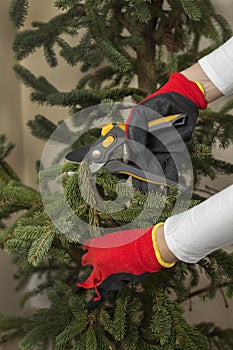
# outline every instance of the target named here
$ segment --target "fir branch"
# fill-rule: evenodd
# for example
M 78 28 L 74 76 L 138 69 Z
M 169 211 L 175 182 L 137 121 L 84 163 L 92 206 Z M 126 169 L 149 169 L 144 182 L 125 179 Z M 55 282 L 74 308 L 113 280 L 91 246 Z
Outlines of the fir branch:
M 13 45 L 13 49 L 15 53 L 17 60 L 21 60 L 25 58 L 32 53 L 38 48 L 46 46 L 48 42 L 48 38 L 50 38 L 50 43 L 56 43 L 56 38 L 69 28 L 73 24 L 77 21 L 84 15 L 83 10 L 83 6 L 79 5 L 78 7 L 72 8 L 65 13 L 57 15 L 53 18 L 47 23 L 43 23 L 37 24 L 38 29 L 29 30 L 25 30 L 17 33 L 14 40 Z
M 94 327 L 89 327 L 87 332 L 86 335 L 86 345 L 85 349 L 88 350 L 98 350 L 97 345 L 97 341 L 95 332 L 93 328 Z
M 219 25 L 222 33 L 222 41 L 224 42 L 228 40 L 232 35 L 232 29 L 228 22 L 227 21 L 222 15 L 218 14 L 214 14 L 214 17 L 216 21 Z
M 12 180 L 19 182 L 20 180 L 17 175 L 14 171 L 10 166 L 9 164 L 4 161 L 0 161 L 0 182 L 1 182 L 6 185 Z
M 34 265 L 35 266 L 36 266 L 43 260 L 45 256 L 48 252 L 52 244 L 54 238 L 55 236 L 54 229 L 53 227 L 51 228 L 42 229 L 42 233 L 41 237 L 40 237 L 33 242 L 29 250 L 28 255 L 28 261 Z
M 43 93 L 43 98 L 45 98 L 47 103 L 48 104 L 52 106 L 58 105 L 57 106 L 69 107 L 78 105 L 85 106 L 98 104 L 103 98 L 101 97 L 101 93 L 98 91 L 86 90 L 82 89 L 84 90 L 72 90 L 71 92 L 67 92 L 52 94 L 45 96 Z M 37 96 L 33 93 L 32 97 L 34 98 Z
M 37 114 L 36 116 L 35 114 L 34 120 L 29 120 L 28 123 L 27 123 L 31 130 L 32 134 L 38 138 L 46 140 L 48 140 L 54 131 L 56 130 L 57 126 L 45 117 L 43 115 Z
M 70 92 L 53 93 L 48 95 L 41 93 L 36 92 L 31 94 L 32 100 L 39 102 L 42 104 L 45 103 L 52 106 L 57 106 L 70 107 L 74 106 L 79 105 L 83 107 L 99 104 L 102 100 L 109 99 L 116 101 L 122 100 L 124 98 L 133 94 L 139 94 L 143 92 L 138 89 L 134 88 L 117 88 L 109 90 L 105 89 L 98 91 L 100 90 L 83 89 L 79 90 L 75 89 Z
M 49 252 L 49 256 L 48 260 L 52 263 L 56 263 L 59 265 L 68 265 L 72 260 L 70 254 L 64 249 L 59 248 L 55 247 L 51 247 Z
M 21 255 L 22 256 L 26 256 L 28 252 L 29 246 L 30 248 L 30 243 L 23 240 L 18 239 L 14 238 L 13 239 L 9 239 L 4 246 L 5 251 L 8 253 L 17 253 Z
M 71 47 L 69 43 L 63 39 L 59 37 L 56 41 L 58 45 L 59 45 L 61 49 L 60 54 L 66 61 L 69 65 L 73 66 L 79 62 L 84 62 L 83 71 L 87 71 L 90 68 L 94 68 L 98 67 L 102 63 L 104 59 L 104 55 L 100 48 L 99 48 L 95 42 L 93 42 L 92 38 L 88 29 L 83 35 L 78 44 L 73 47 Z
M 10 142 L 7 142 L 7 136 L 4 134 L 0 134 L 0 161 L 7 157 L 11 152 L 14 147 L 14 144 Z
M 110 341 L 108 340 L 104 334 L 102 334 L 102 331 L 101 331 L 99 326 L 97 326 L 95 327 L 95 331 L 98 347 L 97 349 L 100 350 L 98 349 L 105 350 L 113 350 L 113 349 L 110 345 Z M 80 349 L 81 350 L 84 348 Z
M 200 7 L 199 7 L 197 2 L 193 0 L 179 0 L 180 3 L 184 11 L 187 15 L 188 17 L 194 21 L 199 21 L 202 15 L 201 12 Z
M 12 0 L 10 4 L 9 13 L 9 17 L 12 22 L 17 29 L 18 29 L 23 25 L 27 15 L 28 11 L 28 0 Z
M 0 208 L 4 209 L 5 204 L 6 205 L 10 206 L 14 206 L 16 211 L 22 209 L 29 209 L 33 206 L 39 207 L 37 206 L 41 203 L 41 199 L 39 193 L 34 190 L 28 187 L 16 182 L 11 181 L 8 185 L 2 188 L 0 183 Z
M 81 333 L 85 330 L 86 326 L 86 322 L 81 322 L 82 320 L 81 316 L 79 319 L 76 319 L 71 323 L 56 337 L 55 342 L 56 346 L 56 350 L 63 350 L 65 346 L 67 343 L 69 344 L 71 340 L 75 340 L 80 334 Z M 89 348 L 90 350 L 95 348 Z
M 19 339 L 23 336 L 24 336 L 26 332 L 27 326 L 30 322 L 26 317 L 19 317 L 13 316 L 15 317 L 9 317 L 1 315 L 0 316 L 0 329 L 1 333 L 0 338 L 0 345 L 7 343 L 13 340 Z
M 121 72 L 126 73 L 132 71 L 132 63 L 124 56 L 112 46 L 110 42 L 105 39 L 105 40 L 94 35 L 95 39 L 97 42 L 99 46 L 103 50 L 105 54 L 109 59 L 112 63 L 114 67 L 115 68 Z
M 186 323 L 183 317 L 184 310 L 177 304 L 173 301 L 169 300 L 168 296 L 161 292 L 156 292 L 156 301 L 153 307 L 154 312 L 150 328 L 153 333 L 157 338 L 160 345 L 165 346 L 171 346 L 171 342 L 172 342 L 180 347 L 186 347 L 190 350 L 199 350 L 201 349 L 206 350 L 207 344 L 205 337 L 197 330 L 197 328 L 191 326 Z
M 131 298 L 130 303 L 128 307 L 127 318 L 127 328 L 125 338 L 123 341 L 123 345 L 125 349 L 132 350 L 137 350 L 138 348 L 138 344 L 140 337 L 140 332 L 142 317 L 142 311 L 143 307 L 141 299 L 138 294 L 134 293 L 135 294 L 131 293 L 133 294 Z
M 199 296 L 208 294 L 209 290 L 213 287 L 209 285 L 206 286 L 201 288 L 200 288 L 194 291 L 189 293 L 187 297 L 187 299 L 189 299 Z M 218 289 L 225 287 L 226 287 L 232 283 L 232 281 L 227 281 L 220 283 L 215 287 Z
M 40 210 L 40 206 L 33 206 L 29 209 L 28 209 L 22 214 L 17 218 L 16 217 L 15 221 L 4 230 L 0 231 L 0 241 L 3 246 L 10 240 L 14 238 L 15 234 L 15 230 L 22 219 L 23 218 L 24 218 L 31 215 L 39 210 Z
M 128 1 L 128 7 L 126 10 L 126 12 L 131 12 L 131 16 L 135 16 L 140 22 L 144 23 L 148 23 L 152 18 L 151 10 L 150 5 L 150 1 L 132 0 L 130 1 Z
M 226 116 L 225 115 L 225 114 L 231 112 L 229 111 L 233 109 L 233 99 L 229 99 L 228 101 L 224 103 L 224 105 L 220 108 L 219 112 L 222 114 L 224 114 L 222 121 L 223 119 L 224 121 Z M 227 116 L 231 121 L 231 123 L 233 118 L 232 114 L 231 114 Z
M 80 0 L 57 0 L 54 2 L 54 6 L 63 10 L 65 10 L 72 7 L 77 7 L 79 5 L 80 7 Z
M 91 74 L 86 74 L 85 76 L 81 78 L 75 88 L 75 89 L 80 90 L 84 89 L 88 83 L 93 77 L 94 76 L 90 73 Z
M 47 282 L 47 280 L 45 283 L 41 283 L 35 288 L 24 293 L 20 300 L 20 306 L 23 307 L 24 307 L 26 302 L 30 299 L 36 296 L 41 295 L 46 291 L 53 286 L 53 282 L 51 281 Z
M 58 45 L 59 45 L 61 49 L 60 54 L 66 61 L 69 65 L 73 66 L 78 62 L 79 58 L 76 52 L 77 50 L 77 48 L 72 48 L 64 39 L 60 38 L 59 37 L 56 41 Z
M 229 328 L 225 329 L 221 329 L 221 328 L 214 325 L 214 323 L 210 322 L 205 322 L 207 323 L 201 322 L 203 323 L 198 324 L 197 327 L 200 331 L 201 332 L 207 337 L 209 345 L 209 349 L 214 350 L 231 350 L 233 346 L 233 333 L 232 329 Z
M 130 300 L 131 295 L 131 291 L 128 287 L 127 289 L 120 291 L 117 296 L 116 300 L 116 304 L 112 326 L 113 327 L 112 332 L 113 338 L 114 336 L 115 341 L 120 341 L 124 339 L 126 335 L 127 319 L 127 310 Z
M 41 340 L 45 341 L 46 340 L 53 344 L 55 348 L 64 349 L 67 343 L 72 338 L 71 333 L 75 336 L 81 332 L 86 328 L 87 320 L 86 321 L 87 313 L 84 311 L 79 310 L 79 314 L 77 315 L 77 319 L 74 320 L 72 310 L 73 312 L 73 308 L 77 309 L 74 303 L 75 299 L 77 307 L 81 305 L 78 301 L 80 299 L 76 296 L 72 296 L 70 300 L 67 302 L 70 297 L 71 290 L 66 284 L 56 281 L 52 290 L 48 294 L 49 299 L 51 302 L 51 308 L 39 309 L 30 317 L 30 321 L 27 330 L 26 335 L 21 342 L 20 345 L 22 349 L 31 349 L 41 344 Z M 69 301 L 73 300 L 70 305 Z M 64 305 L 66 309 L 63 309 Z
M 26 68 L 19 64 L 15 64 L 13 68 L 16 74 L 16 75 L 26 86 L 42 92 L 46 94 L 49 94 L 58 92 L 58 91 L 53 85 L 49 83 L 45 77 L 43 77 L 39 76 L 37 79 L 35 75 L 34 75 Z
M 228 162 L 212 158 L 210 164 L 215 170 L 218 170 L 218 173 L 223 175 L 224 174 L 229 175 L 233 174 L 233 164 Z
M 114 333 L 113 322 L 109 314 L 106 310 L 102 308 L 99 315 L 99 319 L 101 323 L 104 327 L 105 331 L 105 334 L 107 331 L 110 335 L 114 336 Z
M 56 54 L 53 48 L 54 44 L 55 43 L 51 40 L 47 40 L 47 41 L 44 45 L 44 55 L 49 66 L 52 67 L 56 67 L 58 64 L 58 60 L 56 56 Z
M 96 89 L 96 90 L 101 88 L 103 82 L 107 81 L 112 81 L 113 77 L 116 72 L 111 66 L 106 66 L 96 70 L 95 74 L 91 75 L 89 79 L 89 85 L 91 89 Z M 122 74 L 117 75 L 119 79 L 119 82 L 122 77 Z M 117 85 L 115 80 L 113 86 L 114 87 Z M 104 88 L 109 90 L 110 88 L 110 86 L 106 87 Z
M 106 24 L 102 21 L 100 17 L 96 16 L 96 12 L 95 1 L 89 0 L 87 3 L 89 26 L 92 37 L 96 42 L 98 46 L 104 53 L 104 54 L 109 60 L 114 67 L 121 72 L 125 72 L 124 73 L 132 71 L 133 68 L 132 61 L 128 55 L 128 57 L 120 52 L 113 44 L 106 35 L 107 34 L 106 29 Z M 101 12 L 105 12 L 101 8 Z
M 212 153 L 210 147 L 203 144 L 197 143 L 199 144 L 195 144 L 193 148 L 193 152 L 192 156 L 196 158 L 196 159 L 200 159 L 205 160 L 203 159 L 208 158 L 210 157 Z
M 19 343 L 20 349 L 25 350 L 30 350 L 34 348 L 38 343 L 38 345 L 42 343 L 43 342 L 45 338 L 49 338 L 48 335 L 48 328 L 49 326 L 47 322 L 45 322 L 40 325 L 35 326 L 33 330 L 32 328 L 26 335 Z M 52 324 L 51 326 L 50 330 L 51 332 Z

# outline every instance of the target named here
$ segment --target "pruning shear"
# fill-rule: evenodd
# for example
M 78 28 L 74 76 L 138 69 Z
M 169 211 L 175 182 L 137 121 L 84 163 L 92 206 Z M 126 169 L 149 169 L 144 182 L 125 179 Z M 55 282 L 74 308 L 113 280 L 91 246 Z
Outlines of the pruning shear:
M 66 156 L 66 160 L 79 164 L 83 161 L 87 162 L 89 167 L 90 173 L 94 175 L 103 167 L 113 174 L 124 174 L 149 183 L 170 187 L 173 185 L 177 185 L 177 183 L 155 174 L 150 173 L 149 169 L 145 170 L 141 170 L 136 166 L 128 162 L 130 146 L 129 141 L 126 136 L 126 125 L 120 122 L 108 123 L 102 127 L 100 136 L 94 144 L 86 145 L 70 152 Z M 184 126 L 188 115 L 182 114 L 177 114 L 164 117 L 159 115 L 158 118 L 148 122 L 148 132 L 153 133 L 163 128 L 167 128 L 171 126 Z M 119 149 L 121 152 L 121 156 L 119 157 Z

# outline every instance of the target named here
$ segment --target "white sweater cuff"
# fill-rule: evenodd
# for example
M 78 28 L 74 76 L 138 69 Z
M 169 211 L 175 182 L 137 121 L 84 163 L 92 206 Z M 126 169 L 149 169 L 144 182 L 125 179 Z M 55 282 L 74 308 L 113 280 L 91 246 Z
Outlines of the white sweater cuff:
M 225 95 L 229 95 L 233 93 L 233 37 L 217 49 L 212 52 L 208 55 L 202 58 L 198 61 L 203 70 L 208 77 L 219 90 Z
M 200 204 L 182 213 L 173 216 L 167 219 L 164 226 L 165 239 L 169 248 L 176 257 L 180 260 L 189 263 L 194 263 L 218 249 L 233 243 L 233 184 L 222 191 L 206 200 Z

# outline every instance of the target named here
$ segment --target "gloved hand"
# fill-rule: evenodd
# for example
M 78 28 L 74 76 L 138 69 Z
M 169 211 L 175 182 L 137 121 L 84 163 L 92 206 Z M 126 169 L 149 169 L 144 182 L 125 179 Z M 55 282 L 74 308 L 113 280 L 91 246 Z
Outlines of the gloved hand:
M 180 155 L 180 163 L 182 160 L 182 154 L 183 150 L 182 145 L 177 139 L 171 131 L 172 128 L 162 128 L 152 133 L 148 133 L 148 122 L 159 117 L 156 117 L 156 112 L 163 116 L 168 116 L 181 113 L 187 116 L 183 123 L 171 122 L 182 138 L 185 145 L 191 138 L 193 129 L 197 119 L 199 109 L 206 109 L 207 103 L 204 94 L 204 90 L 201 84 L 189 80 L 180 73 L 173 73 L 170 77 L 169 81 L 161 88 L 149 96 L 131 109 L 130 114 L 126 123 L 126 135 L 128 138 L 138 142 L 130 146 L 130 159 L 141 165 L 144 169 L 154 173 L 158 171 L 151 161 L 151 157 L 146 157 L 144 152 L 140 150 L 139 143 L 143 145 L 153 153 L 161 166 L 165 177 L 175 182 L 177 181 L 177 168 L 171 153 L 171 148 L 173 154 Z M 146 193 L 147 183 L 133 178 L 133 185 Z
M 84 242 L 83 249 L 88 251 L 82 256 L 82 266 L 92 266 L 92 272 L 74 284 L 73 290 L 76 294 L 84 288 L 89 289 L 94 288 L 96 295 L 87 303 L 86 308 L 91 310 L 99 306 L 109 295 L 110 291 L 123 289 L 129 282 L 139 282 L 145 279 L 149 273 L 153 273 L 159 271 L 161 267 L 171 267 L 176 263 L 167 263 L 162 260 L 157 244 L 156 237 L 157 228 L 163 224 L 161 223 L 145 229 L 137 229 L 121 231 L 112 233 L 99 237 L 88 240 Z

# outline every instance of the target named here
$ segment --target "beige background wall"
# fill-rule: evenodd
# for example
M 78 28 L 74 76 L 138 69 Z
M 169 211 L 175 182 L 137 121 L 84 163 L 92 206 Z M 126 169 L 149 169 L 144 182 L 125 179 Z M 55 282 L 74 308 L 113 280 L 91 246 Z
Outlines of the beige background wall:
M 14 75 L 12 68 L 14 59 L 11 47 L 14 36 L 14 30 L 8 19 L 8 8 L 10 0 L 0 1 L 0 133 L 6 133 L 10 141 L 15 142 L 16 148 L 8 160 L 27 184 L 35 186 L 35 174 L 34 165 L 36 160 L 40 158 L 44 143 L 35 139 L 30 133 L 26 124 L 28 119 L 32 119 L 34 115 L 38 113 L 43 114 L 54 120 L 61 120 L 64 116 L 64 111 L 60 109 L 40 107 L 30 102 L 29 97 L 29 90 L 19 84 Z M 65 65 L 63 61 L 59 61 L 60 65 L 59 68 L 53 70 L 48 67 L 41 52 L 34 54 L 23 63 L 37 75 L 44 75 L 59 88 L 64 91 L 68 90 L 74 87 L 79 73 L 77 68 L 65 69 L 65 74 L 62 73 Z M 10 264 L 9 257 L 0 252 L 0 281 L 1 285 L 0 296 L 0 312 L 8 314 L 14 314 L 19 312 L 18 301 L 18 295 L 14 293 L 15 283 L 12 277 L 15 268 Z M 198 322 L 205 319 L 216 321 L 219 325 L 226 326 L 233 326 L 233 302 L 229 309 L 225 309 L 221 296 L 219 296 L 218 301 L 205 306 L 199 304 L 194 299 L 193 312 L 186 311 L 187 317 L 193 322 Z M 30 1 L 30 18 L 34 20 L 47 20 L 53 15 L 54 9 L 51 0 Z M 232 0 L 215 0 L 214 3 L 219 12 L 225 16 L 233 25 L 233 4 Z M 229 183 L 233 183 L 232 178 L 226 177 L 215 182 L 219 189 Z M 218 153 L 221 157 L 232 161 L 232 148 L 231 151 Z

